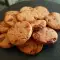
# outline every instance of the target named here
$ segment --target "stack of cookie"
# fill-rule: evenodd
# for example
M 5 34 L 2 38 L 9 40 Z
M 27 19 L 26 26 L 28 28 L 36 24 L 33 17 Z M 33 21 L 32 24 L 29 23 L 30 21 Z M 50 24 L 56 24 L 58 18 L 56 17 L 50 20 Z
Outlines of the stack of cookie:
M 42 6 L 38 6 L 34 8 L 26 6 L 22 8 L 21 7 L 20 11 L 9 11 L 5 13 L 5 15 L 4 20 L 0 22 L 0 47 L 3 48 L 9 48 L 13 46 L 17 46 L 18 49 L 23 52 L 27 54 L 34 55 L 38 53 L 42 50 L 43 46 L 43 45 L 48 44 L 46 45 L 53 44 L 57 41 L 58 37 L 58 35 L 56 31 L 55 30 L 58 30 L 60 29 L 60 17 L 59 19 L 60 15 L 60 14 L 56 12 L 51 12 L 50 14 L 47 8 L 46 10 L 46 8 Z M 52 29 L 56 29 L 54 30 Z

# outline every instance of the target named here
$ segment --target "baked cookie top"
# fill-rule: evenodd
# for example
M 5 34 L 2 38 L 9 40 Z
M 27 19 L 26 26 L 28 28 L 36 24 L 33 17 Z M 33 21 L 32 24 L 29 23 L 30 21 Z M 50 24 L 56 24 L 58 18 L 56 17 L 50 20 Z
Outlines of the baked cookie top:
M 48 26 L 54 29 L 55 29 L 59 30 L 60 28 L 60 14 L 56 12 L 53 12 L 51 13 L 47 16 L 45 18 L 46 21 Z
M 36 19 L 45 19 L 43 18 L 49 14 L 49 13 L 48 9 L 42 6 L 36 6 L 33 10 L 34 13 L 35 11 L 35 15 Z
M 3 48 L 10 48 L 12 46 L 6 35 L 6 33 L 2 33 L 4 34 L 0 34 L 0 47 Z
M 7 36 L 10 41 L 13 45 L 21 45 L 25 43 L 31 36 L 32 32 L 32 26 L 30 25 L 31 24 L 25 21 L 22 22 L 17 22 L 14 27 L 10 28 L 7 33 Z
M 4 33 L 8 31 L 9 27 L 10 26 L 3 21 L 1 21 L 0 24 L 0 33 Z
M 46 21 L 44 20 L 37 20 L 33 22 L 32 21 L 31 25 L 34 31 L 37 30 L 39 30 L 41 28 L 46 27 Z
M 27 54 L 34 55 L 38 53 L 42 50 L 43 46 L 43 44 L 39 43 L 41 44 L 35 43 L 37 42 L 32 39 L 28 40 L 24 45 L 20 46 L 18 46 L 18 49 L 23 52 Z
M 16 17 L 13 15 L 12 15 L 8 14 L 10 15 L 6 14 L 4 19 L 5 23 L 11 26 L 14 26 L 17 21 Z
M 33 32 L 33 36 L 32 34 L 33 37 L 36 41 L 48 44 L 51 43 L 55 43 L 57 41 L 58 35 L 56 31 L 50 28 L 46 27 L 44 28 L 43 28 L 36 32 Z
M 32 11 L 33 9 L 33 8 L 29 6 L 25 6 L 21 8 L 20 11 L 21 12 L 28 11 Z

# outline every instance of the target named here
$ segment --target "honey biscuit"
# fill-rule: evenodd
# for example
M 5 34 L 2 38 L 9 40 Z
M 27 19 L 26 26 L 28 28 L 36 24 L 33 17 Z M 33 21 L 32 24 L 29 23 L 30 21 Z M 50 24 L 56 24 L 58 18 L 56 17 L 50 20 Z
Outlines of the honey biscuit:
M 36 41 L 41 42 L 45 44 L 45 43 L 48 44 L 52 43 L 52 44 L 56 42 L 58 38 L 58 35 L 56 31 L 50 28 L 46 27 L 44 28 L 43 28 L 36 32 L 34 32 L 32 36 Z
M 30 24 L 31 23 L 29 23 L 25 21 L 21 22 L 17 22 L 14 27 L 10 28 L 8 31 L 7 36 L 11 43 L 11 44 L 16 45 L 21 45 L 25 43 L 31 36 L 32 32 L 32 28 Z
M 36 43 L 37 42 L 32 39 L 28 40 L 24 45 L 20 46 L 18 46 L 18 49 L 23 52 L 27 54 L 34 55 L 38 53 L 42 50 L 43 46 L 43 44 L 41 42 L 40 44 Z

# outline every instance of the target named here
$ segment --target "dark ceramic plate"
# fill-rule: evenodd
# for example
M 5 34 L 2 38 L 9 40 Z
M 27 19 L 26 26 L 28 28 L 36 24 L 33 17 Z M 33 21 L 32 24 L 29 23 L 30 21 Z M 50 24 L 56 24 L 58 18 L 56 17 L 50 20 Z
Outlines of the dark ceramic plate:
M 59 37 L 57 43 L 52 46 L 48 47 L 49 46 L 45 46 L 42 51 L 43 52 L 41 52 L 38 54 L 34 56 L 26 55 L 18 50 L 19 49 L 15 49 L 17 48 L 15 47 L 8 49 L 4 49 L 0 48 L 0 60 L 60 60 L 60 40 L 59 42 L 60 38 L 60 32 L 58 32 Z M 19 10 L 21 7 L 26 6 L 32 6 L 32 7 L 40 5 L 44 6 L 48 8 L 50 12 L 54 11 L 55 12 L 60 12 L 60 5 L 52 2 L 47 2 L 42 0 L 38 0 L 34 2 L 29 1 L 31 2 L 25 2 L 27 1 L 19 3 L 18 3 L 9 7 L 10 8 L 7 8 L 0 12 L 0 20 L 3 19 L 4 15 L 5 12 L 9 10 Z

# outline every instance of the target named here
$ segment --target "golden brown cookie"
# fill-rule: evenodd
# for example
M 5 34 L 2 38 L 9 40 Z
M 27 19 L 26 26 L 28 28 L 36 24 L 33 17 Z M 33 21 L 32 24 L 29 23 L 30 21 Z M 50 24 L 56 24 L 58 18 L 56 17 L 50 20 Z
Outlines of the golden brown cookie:
M 43 46 L 43 44 L 41 42 L 40 44 L 36 43 L 37 42 L 32 39 L 28 40 L 24 45 L 20 46 L 18 46 L 18 49 L 23 52 L 27 54 L 34 55 L 38 53 L 42 50 Z
M 59 30 L 60 28 L 60 14 L 56 12 L 53 12 L 51 13 L 47 16 L 45 18 L 46 21 L 48 26 L 54 29 L 55 29 Z
M 46 27 L 46 21 L 44 20 L 37 20 L 31 23 L 33 30 L 36 30 L 41 28 Z
M 57 41 L 58 37 L 58 35 L 56 31 L 50 28 L 46 27 L 44 28 L 43 28 L 36 32 L 35 33 L 34 31 L 32 36 L 36 41 L 48 44 L 51 43 L 55 43 Z
M 14 15 L 12 15 L 8 14 L 10 15 L 6 14 L 4 19 L 5 23 L 6 23 L 11 26 L 14 26 L 17 21 L 17 20 Z
M 11 44 L 16 45 L 21 45 L 25 43 L 31 36 L 32 32 L 32 26 L 30 25 L 31 24 L 25 21 L 21 22 L 17 22 L 14 27 L 10 28 L 8 31 L 7 36 L 11 43 Z
M 4 14 L 9 15 L 16 15 L 20 12 L 18 11 L 8 11 Z
M 43 18 L 49 14 L 49 13 L 48 9 L 42 6 L 38 6 L 33 9 L 33 13 L 36 13 L 34 15 L 36 19 L 45 19 Z
M 3 33 L 8 31 L 9 27 L 4 21 L 1 21 L 0 24 L 0 33 Z
M 6 33 L 2 33 L 4 34 L 0 34 L 0 47 L 3 48 L 10 48 L 12 46 L 6 36 Z
M 20 21 L 25 21 L 32 22 L 36 20 L 32 14 L 31 15 L 31 11 L 25 11 L 23 12 L 22 12 L 17 15 L 17 19 Z
M 25 6 L 21 8 L 20 11 L 20 12 L 29 11 L 33 10 L 33 8 L 28 6 Z

